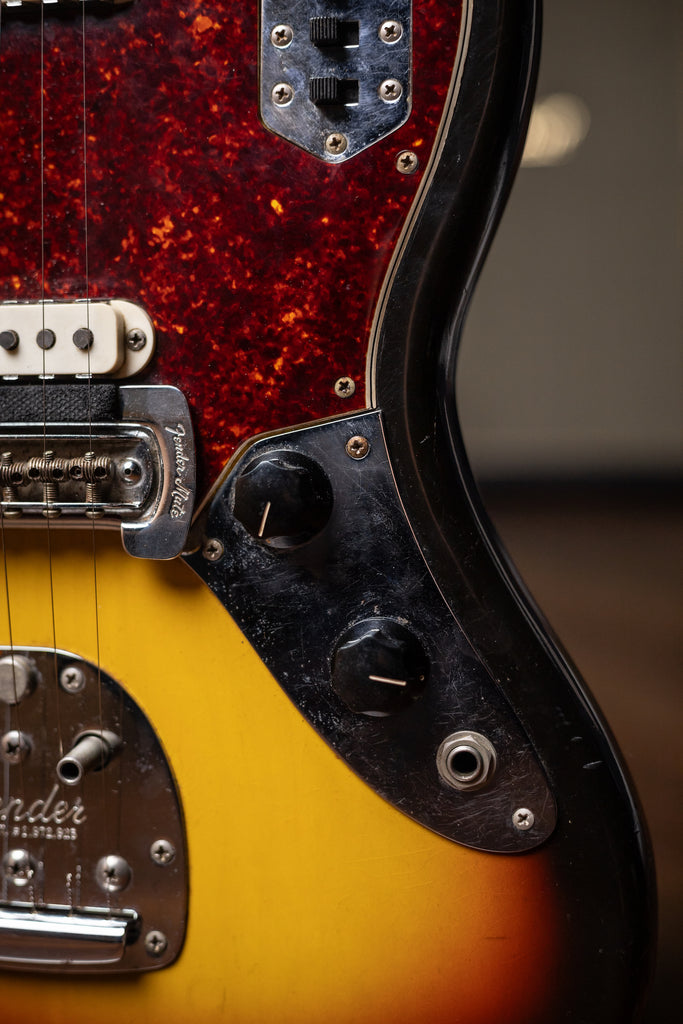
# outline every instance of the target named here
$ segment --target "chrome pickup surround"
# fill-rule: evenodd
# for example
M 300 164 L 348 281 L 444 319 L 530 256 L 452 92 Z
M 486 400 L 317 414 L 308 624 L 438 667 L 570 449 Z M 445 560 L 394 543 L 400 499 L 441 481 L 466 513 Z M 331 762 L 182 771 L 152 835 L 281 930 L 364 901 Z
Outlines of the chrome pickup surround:
M 0 422 L 0 509 L 6 525 L 32 525 L 49 519 L 57 525 L 73 526 L 95 520 L 109 526 L 120 523 L 123 547 L 135 557 L 169 559 L 182 552 L 189 529 L 195 494 L 195 456 L 193 435 L 187 403 L 179 389 L 166 386 L 127 385 L 119 387 L 120 417 L 116 422 Z
M 196 525 L 204 540 L 187 560 L 219 598 L 300 712 L 359 777 L 398 809 L 444 837 L 473 848 L 493 852 L 519 853 L 536 848 L 554 832 L 557 816 L 555 801 L 543 768 L 521 724 L 442 597 L 419 550 L 400 502 L 385 444 L 380 412 L 369 412 L 261 437 L 243 451 Z
M 412 0 L 393 0 L 389 3 L 370 4 L 365 0 L 326 0 L 312 5 L 308 0 L 262 0 L 260 27 L 260 116 L 266 128 L 328 163 L 339 163 L 351 158 L 400 127 L 409 118 L 412 95 Z
M 169 966 L 181 952 L 186 927 L 188 894 L 186 842 L 179 798 L 168 761 L 148 719 L 126 691 L 100 667 L 64 650 L 1 646 L 0 651 L 0 767 L 3 777 L 0 817 L 0 968 L 85 973 L 144 971 Z M 107 756 L 94 759 L 81 754 L 85 737 L 107 739 Z

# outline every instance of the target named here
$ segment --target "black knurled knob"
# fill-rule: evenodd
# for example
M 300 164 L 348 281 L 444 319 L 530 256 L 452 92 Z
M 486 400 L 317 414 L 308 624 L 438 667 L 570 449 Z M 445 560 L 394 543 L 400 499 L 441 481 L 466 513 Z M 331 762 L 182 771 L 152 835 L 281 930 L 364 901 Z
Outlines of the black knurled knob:
M 253 537 L 274 548 L 286 549 L 304 544 L 323 529 L 331 514 L 333 503 L 332 489 L 325 472 L 314 460 L 298 452 L 275 451 L 259 456 L 247 465 L 236 481 L 234 511 L 235 517 Z
M 424 692 L 429 672 L 429 662 L 420 642 L 412 631 L 393 619 L 378 617 L 364 620 L 351 627 L 341 638 L 334 654 L 331 680 L 333 690 L 352 711 L 373 716 L 387 716 L 398 712 L 412 704 Z

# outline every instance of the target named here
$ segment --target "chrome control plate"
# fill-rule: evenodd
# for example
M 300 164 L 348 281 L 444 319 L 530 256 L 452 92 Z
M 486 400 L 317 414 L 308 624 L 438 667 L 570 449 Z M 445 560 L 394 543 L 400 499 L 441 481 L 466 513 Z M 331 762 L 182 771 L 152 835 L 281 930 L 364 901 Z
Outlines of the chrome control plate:
M 42 971 L 108 972 L 141 971 L 167 966 L 177 958 L 184 940 L 188 896 L 185 839 L 180 804 L 171 769 L 153 729 L 143 712 L 117 682 L 93 664 L 66 651 L 0 647 L 0 768 L 4 777 L 0 804 L 0 966 Z
M 260 52 L 260 117 L 268 129 L 328 163 L 339 163 L 351 158 L 400 127 L 409 118 L 412 92 L 412 0 L 398 0 L 372 5 L 363 0 L 333 0 L 312 5 L 306 0 L 262 0 Z

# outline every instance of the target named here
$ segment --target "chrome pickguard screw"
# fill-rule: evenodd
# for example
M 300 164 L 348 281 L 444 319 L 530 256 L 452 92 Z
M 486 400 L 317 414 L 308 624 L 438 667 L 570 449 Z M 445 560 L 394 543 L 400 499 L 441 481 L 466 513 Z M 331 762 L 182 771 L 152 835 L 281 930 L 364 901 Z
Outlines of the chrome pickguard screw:
M 277 24 L 271 31 L 270 38 L 273 45 L 278 48 L 285 48 L 289 46 L 293 39 L 293 30 L 291 26 L 283 24 Z
M 168 840 L 163 838 L 155 841 L 151 846 L 150 853 L 151 859 L 157 864 L 163 866 L 167 866 L 175 859 L 176 853 L 174 845 Z
M 419 161 L 417 156 L 413 151 L 404 150 L 399 153 L 396 159 L 396 168 L 400 173 L 408 175 L 413 174 L 417 169 L 419 165 Z
M 145 937 L 145 949 L 150 956 L 157 957 L 161 956 L 166 950 L 168 946 L 168 940 L 165 934 L 157 930 L 151 930 Z
M 82 669 L 75 665 L 69 665 L 62 670 L 59 677 L 59 683 L 63 690 L 71 694 L 81 692 L 85 686 L 85 675 Z
M 401 98 L 403 90 L 401 83 L 395 79 L 387 79 L 381 83 L 378 90 L 378 94 L 383 101 L 387 103 L 395 103 Z
M 535 818 L 533 812 L 527 808 L 519 808 L 513 813 L 512 818 L 513 824 L 518 830 L 525 831 L 530 829 L 534 826 Z
M 27 851 L 22 849 L 14 849 L 8 851 L 3 858 L 2 863 L 4 877 L 18 886 L 25 886 L 31 881 L 35 874 L 35 864 Z
M 145 332 L 139 328 L 133 328 L 127 332 L 126 339 L 126 344 L 129 350 L 137 352 L 141 350 L 146 345 L 147 339 Z
M 210 538 L 205 541 L 202 550 L 203 557 L 207 560 L 214 562 L 219 560 L 224 555 L 224 546 L 218 538 Z
M 337 396 L 341 398 L 349 398 L 355 393 L 356 387 L 355 383 L 352 378 L 345 376 L 339 378 L 334 385 L 334 391 Z
M 24 760 L 30 752 L 31 748 L 30 740 L 25 734 L 17 730 L 11 730 L 2 736 L 0 740 L 0 751 L 3 760 L 10 764 L 17 764 Z
M 111 854 L 100 859 L 96 865 L 95 874 L 97 884 L 106 892 L 119 892 L 126 888 L 130 881 L 132 876 L 131 868 L 125 859 L 119 855 Z
M 332 155 L 340 155 L 347 149 L 348 141 L 345 135 L 340 132 L 334 132 L 327 137 L 325 143 L 325 148 L 328 153 Z
M 403 34 L 403 29 L 401 23 L 395 20 L 386 20 L 381 25 L 378 34 L 380 39 L 385 43 L 390 45 L 399 41 Z
M 345 448 L 348 455 L 355 460 L 360 460 L 366 457 L 370 449 L 370 444 L 367 438 L 357 435 L 349 439 L 346 444 Z
M 289 105 L 292 101 L 294 96 L 294 91 L 291 85 L 287 83 L 278 83 L 273 88 L 271 92 L 271 97 L 274 104 L 281 107 Z

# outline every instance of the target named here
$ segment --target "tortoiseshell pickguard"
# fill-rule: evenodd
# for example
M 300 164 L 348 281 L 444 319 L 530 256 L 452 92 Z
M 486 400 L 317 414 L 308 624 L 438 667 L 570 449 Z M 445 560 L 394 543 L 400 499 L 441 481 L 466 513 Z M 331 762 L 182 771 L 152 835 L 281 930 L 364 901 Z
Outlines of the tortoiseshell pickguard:
M 178 385 L 189 398 L 194 417 L 205 489 L 240 442 L 255 434 L 363 407 L 367 343 L 378 292 L 436 134 L 458 44 L 460 2 L 429 0 L 414 5 L 414 109 L 406 126 L 348 163 L 331 167 L 267 132 L 258 119 L 258 5 L 189 0 L 182 7 L 162 0 L 139 0 L 106 14 L 87 11 L 84 44 L 81 14 L 55 15 L 55 7 L 45 9 L 42 45 L 40 18 L 3 13 L 0 47 L 1 141 L 0 170 L 0 301 L 74 297 L 130 298 L 146 307 L 156 323 L 159 346 L 145 380 Z M 397 172 L 394 161 L 402 148 L 419 154 L 420 170 L 412 176 Z M 352 399 L 337 398 L 332 385 L 342 374 L 353 378 L 357 389 Z M 88 145 L 83 159 L 83 52 Z M 41 162 L 41 73 L 43 84 L 43 157 Z M 44 272 L 41 268 L 41 236 L 44 232 Z M 87 184 L 87 286 L 85 205 Z

